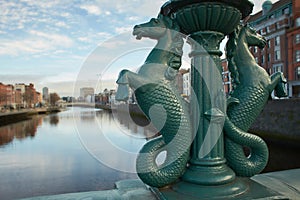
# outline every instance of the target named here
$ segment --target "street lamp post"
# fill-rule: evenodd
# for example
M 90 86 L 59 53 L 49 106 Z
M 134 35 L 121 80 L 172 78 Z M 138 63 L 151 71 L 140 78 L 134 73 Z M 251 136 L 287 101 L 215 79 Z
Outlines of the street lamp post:
M 240 22 L 252 13 L 253 3 L 247 0 L 170 0 L 162 6 L 159 16 L 146 23 L 135 26 L 133 33 L 138 39 L 145 37 L 158 40 L 157 44 L 150 53 L 138 73 L 122 70 L 117 81 L 119 85 L 117 93 L 117 99 L 123 101 L 128 99 L 129 87 L 135 89 L 135 94 L 138 104 L 145 114 L 160 131 L 161 136 L 146 143 L 141 150 L 137 158 L 137 171 L 140 178 L 147 184 L 152 186 L 158 197 L 165 199 L 248 199 L 272 198 L 278 194 L 253 181 L 249 177 L 261 172 L 268 160 L 268 150 L 264 141 L 257 136 L 247 133 L 249 126 L 259 114 L 267 101 L 270 90 L 277 89 L 280 95 L 285 96 L 284 85 L 285 81 L 282 73 L 271 77 L 257 65 L 249 50 L 249 45 L 263 46 L 266 40 L 248 26 L 242 26 Z M 181 65 L 183 38 L 182 33 L 187 36 L 187 40 L 191 47 L 191 83 L 193 94 L 190 99 L 189 109 L 175 88 L 174 78 Z M 228 44 L 227 55 L 232 73 L 240 74 L 238 82 L 234 76 L 236 86 L 230 100 L 226 99 L 223 85 L 220 44 L 226 35 L 230 35 Z M 157 156 L 163 151 L 167 152 L 166 160 L 162 165 L 158 165 L 156 161 Z M 243 150 L 243 146 L 250 147 L 252 156 L 246 157 Z M 231 102 L 239 107 L 233 107 L 227 107 Z M 160 109 L 153 109 L 158 105 Z M 225 139 L 223 129 L 226 134 Z
M 179 24 L 182 32 L 188 36 L 188 42 L 191 46 L 192 50 L 190 54 L 191 60 L 191 82 L 192 88 L 195 94 L 191 101 L 190 107 L 193 130 L 195 134 L 191 150 L 191 157 L 186 171 L 179 182 L 167 188 L 156 190 L 162 199 L 173 199 L 177 198 L 192 199 L 203 199 L 254 198 L 260 198 L 275 195 L 252 181 L 248 178 L 242 178 L 236 177 L 235 172 L 227 166 L 224 156 L 224 144 L 223 127 L 226 114 L 226 100 L 222 80 L 222 68 L 220 56 L 223 54 L 219 49 L 221 41 L 237 27 L 241 20 L 247 17 L 252 11 L 254 4 L 247 0 L 232 1 L 226 0 L 215 0 L 211 1 L 203 0 L 172 0 L 163 5 L 160 13 L 170 16 Z

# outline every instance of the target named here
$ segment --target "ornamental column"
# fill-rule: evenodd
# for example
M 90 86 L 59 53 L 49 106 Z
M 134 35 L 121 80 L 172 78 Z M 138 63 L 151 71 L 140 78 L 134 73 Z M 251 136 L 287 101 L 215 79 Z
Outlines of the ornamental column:
M 194 94 L 192 98 L 190 107 L 194 138 L 191 150 L 191 158 L 186 171 L 182 178 L 182 181 L 172 186 L 171 189 L 164 190 L 160 190 L 161 194 L 168 199 L 174 194 L 178 197 L 182 195 L 191 199 L 196 198 L 204 198 L 214 199 L 225 198 L 244 193 L 247 189 L 247 184 L 235 178 L 235 174 L 226 164 L 226 160 L 224 157 L 224 141 L 223 128 L 226 112 L 226 100 L 223 87 L 222 74 L 222 69 L 220 57 L 223 53 L 219 50 L 221 41 L 237 27 L 241 20 L 252 12 L 253 4 L 246 0 L 237 1 L 219 0 L 210 1 L 200 0 L 174 0 L 165 4 L 162 8 L 161 13 L 170 16 L 179 24 L 182 32 L 188 36 L 188 42 L 191 46 L 192 50 L 190 54 L 191 60 L 191 83 Z

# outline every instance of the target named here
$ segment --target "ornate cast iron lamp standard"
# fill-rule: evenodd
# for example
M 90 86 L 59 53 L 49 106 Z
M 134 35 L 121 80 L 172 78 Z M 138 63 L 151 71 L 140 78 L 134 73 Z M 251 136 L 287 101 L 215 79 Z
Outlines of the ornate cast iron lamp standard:
M 182 181 L 174 185 L 170 189 L 160 189 L 163 198 L 169 199 L 175 198 L 174 194 L 178 195 L 183 194 L 185 199 L 202 198 L 214 199 L 235 197 L 246 198 L 244 197 L 258 198 L 270 196 L 274 196 L 276 194 L 263 189 L 257 191 L 257 184 L 247 179 L 236 178 L 235 172 L 240 175 L 239 171 L 243 171 L 243 166 L 238 166 L 234 173 L 227 165 L 224 156 L 224 142 L 223 129 L 226 116 L 226 108 L 228 104 L 224 95 L 222 80 L 222 69 L 220 57 L 222 53 L 219 49 L 221 41 L 228 35 L 236 30 L 241 20 L 249 16 L 253 8 L 253 3 L 247 0 L 240 0 L 236 1 L 226 0 L 171 0 L 162 6 L 161 10 L 161 14 L 172 17 L 179 25 L 183 33 L 188 36 L 188 43 L 191 45 L 192 51 L 189 56 L 192 58 L 191 65 L 192 88 L 195 93 L 195 97 L 191 101 L 190 105 L 192 126 L 195 134 L 193 143 L 191 149 L 191 158 L 187 169 L 182 177 Z M 250 172 L 247 176 L 252 176 L 256 172 Z M 266 147 L 264 154 L 268 160 Z M 260 107 L 255 112 L 260 112 Z M 248 130 L 245 125 L 244 131 Z M 233 46 L 228 46 L 229 50 Z
M 197 184 L 208 185 L 218 185 L 230 183 L 235 179 L 235 173 L 225 164 L 224 153 L 224 144 L 222 131 L 226 112 L 226 102 L 223 89 L 222 78 L 222 68 L 220 58 L 222 54 L 219 48 L 224 36 L 232 32 L 242 18 L 241 11 L 237 8 L 223 3 L 223 1 L 207 2 L 203 1 L 193 1 L 192 5 L 186 5 L 173 13 L 176 20 L 185 34 L 189 35 L 189 42 L 192 48 L 190 55 L 192 59 L 191 67 L 192 87 L 197 97 L 191 101 L 192 112 L 196 106 L 200 107 L 199 113 L 194 112 L 192 118 L 193 131 L 196 135 L 192 146 L 190 165 L 183 177 L 185 181 Z M 247 10 L 251 10 L 251 4 L 245 4 Z
M 154 189 L 162 199 L 197 199 L 260 198 L 277 195 L 247 178 L 236 178 L 236 174 L 240 176 L 250 177 L 262 171 L 268 161 L 268 148 L 262 139 L 247 132 L 251 125 L 262 110 L 274 88 L 279 96 L 285 96 L 284 86 L 285 80 L 280 72 L 270 77 L 255 61 L 249 50 L 248 45 L 254 45 L 262 47 L 266 44 L 266 40 L 249 27 L 240 25 L 240 21 L 246 17 L 252 12 L 253 4 L 247 0 L 230 1 L 226 0 L 171 0 L 162 6 L 159 16 L 146 23 L 135 26 L 133 33 L 139 39 L 145 37 L 158 40 L 157 44 L 149 54 L 137 74 L 127 70 L 122 70 L 117 81 L 119 85 L 116 100 L 128 100 L 129 87 L 134 88 L 137 103 L 145 114 L 160 131 L 161 136 L 147 142 L 140 151 L 137 160 L 137 172 L 142 181 L 149 185 L 159 189 Z M 192 48 L 190 55 L 192 59 L 191 66 L 192 86 L 194 93 L 191 99 L 190 110 L 181 97 L 175 85 L 176 70 L 180 69 L 183 44 L 183 37 L 179 31 L 188 36 L 188 42 Z M 220 43 L 226 35 L 230 36 L 227 45 L 227 58 L 236 86 L 230 100 L 226 99 L 223 89 Z M 158 165 L 155 161 L 159 153 L 164 151 L 168 152 L 164 164 Z M 242 146 L 247 146 L 251 148 L 251 156 L 245 157 Z
M 203 0 L 174 0 L 166 3 L 161 9 L 161 13 L 165 15 L 172 16 L 179 25 L 183 33 L 189 36 L 188 41 L 192 48 L 190 55 L 192 59 L 191 67 L 192 87 L 196 96 L 191 102 L 191 111 L 198 110 L 191 115 L 193 131 L 196 135 L 191 150 L 191 159 L 187 170 L 182 177 L 183 181 L 173 186 L 172 190 L 181 193 L 198 197 L 224 197 L 236 194 L 242 193 L 246 190 L 246 186 L 235 180 L 235 173 L 226 165 L 226 161 L 224 157 L 224 140 L 222 131 L 226 113 L 226 100 L 224 94 L 222 80 L 222 68 L 220 58 L 222 53 L 219 49 L 221 42 L 225 36 L 234 31 L 240 21 L 252 12 L 253 4 L 246 0 L 235 1 L 217 0 L 213 1 Z M 193 109 L 199 106 L 199 110 Z M 165 191 L 166 195 L 171 191 Z

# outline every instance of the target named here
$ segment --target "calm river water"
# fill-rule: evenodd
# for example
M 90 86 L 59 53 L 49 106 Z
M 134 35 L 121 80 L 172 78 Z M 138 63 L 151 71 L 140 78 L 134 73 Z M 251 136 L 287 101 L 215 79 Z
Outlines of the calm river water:
M 24 121 L 6 126 L 0 127 L 0 199 L 13 199 L 36 196 L 88 191 L 110 189 L 114 187 L 114 183 L 119 180 L 137 178 L 135 171 L 135 162 L 136 154 L 146 141 L 146 138 L 154 135 L 153 129 L 140 122 L 144 126 L 139 126 L 132 122 L 126 113 L 124 116 L 109 113 L 105 111 L 86 108 L 75 108 L 56 114 L 35 116 L 30 120 Z

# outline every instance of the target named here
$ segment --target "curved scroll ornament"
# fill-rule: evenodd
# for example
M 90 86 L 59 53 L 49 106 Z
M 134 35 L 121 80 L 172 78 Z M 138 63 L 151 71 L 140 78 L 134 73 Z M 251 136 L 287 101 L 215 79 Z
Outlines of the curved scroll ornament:
M 116 100 L 127 100 L 129 95 L 129 87 L 135 90 L 134 93 L 139 106 L 144 113 L 152 122 L 154 126 L 160 129 L 161 137 L 156 138 L 147 142 L 141 150 L 138 156 L 136 165 L 138 174 L 144 183 L 156 187 L 163 187 L 175 181 L 184 173 L 189 157 L 189 152 L 191 141 L 191 127 L 187 103 L 184 101 L 175 85 L 175 77 L 181 65 L 182 50 L 184 42 L 182 36 L 179 32 L 179 26 L 170 18 L 166 16 L 160 15 L 156 19 L 152 19 L 147 23 L 135 26 L 133 33 L 139 39 L 146 37 L 158 40 L 157 44 L 149 54 L 146 60 L 137 73 L 126 70 L 121 71 L 117 80 L 118 86 L 118 90 L 116 96 Z M 164 151 L 167 153 L 166 160 L 160 165 L 156 163 L 157 156 Z M 161 123 L 165 121 L 163 125 Z
M 286 80 L 281 72 L 277 72 L 270 77 L 264 69 L 257 64 L 254 58 L 249 50 L 249 46 L 256 46 L 263 48 L 266 44 L 266 40 L 261 36 L 256 33 L 256 31 L 247 25 L 245 26 L 239 25 L 234 32 L 230 34 L 228 42 L 226 46 L 227 56 L 229 68 L 234 81 L 234 90 L 231 94 L 228 103 L 227 117 L 225 121 L 224 129 L 225 135 L 225 156 L 230 167 L 240 176 L 252 176 L 262 171 L 266 166 L 268 159 L 268 148 L 264 141 L 259 137 L 253 134 L 247 133 L 251 125 L 256 119 L 263 109 L 269 98 L 274 88 L 278 97 L 287 97 L 286 85 Z M 250 150 L 250 155 L 246 156 L 242 147 L 248 147 Z

